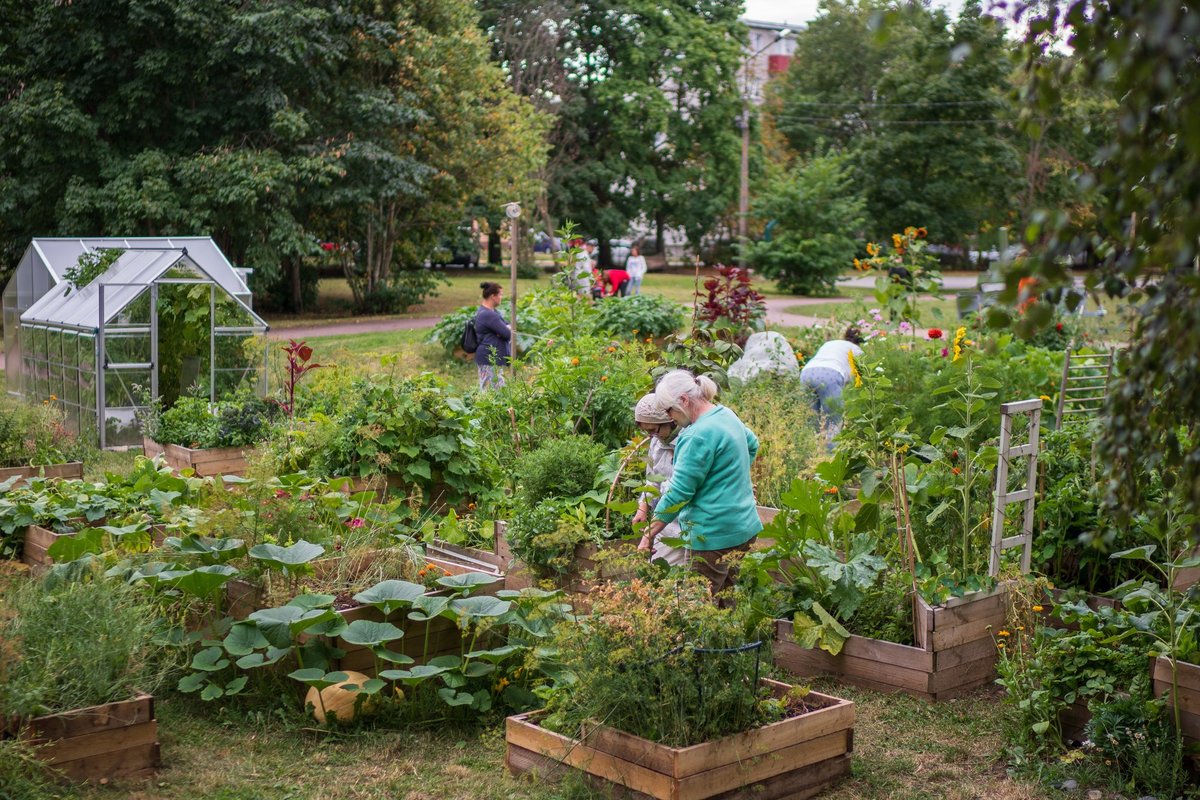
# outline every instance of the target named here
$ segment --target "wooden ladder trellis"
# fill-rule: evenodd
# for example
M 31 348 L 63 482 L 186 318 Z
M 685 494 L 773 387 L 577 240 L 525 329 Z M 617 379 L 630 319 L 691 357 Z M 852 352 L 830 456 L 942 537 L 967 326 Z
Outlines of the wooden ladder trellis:
M 1065 354 L 1063 371 L 1056 408 L 1055 427 L 1061 428 L 1065 416 L 1073 414 L 1094 415 L 1102 408 L 1106 399 L 1114 361 L 1114 352 L 1110 350 L 1089 354 L 1073 354 L 1069 348 Z
M 995 485 L 995 498 L 992 522 L 989 576 L 998 577 L 1001 555 L 1004 550 L 1015 547 L 1022 547 L 1021 572 L 1030 572 L 1040 421 L 1043 403 L 1040 398 L 1000 404 L 1001 426 Z M 1021 533 L 1004 538 L 1007 505 L 1024 502 L 1024 510 Z M 1027 456 L 1026 481 L 1024 488 L 1008 491 L 1010 460 Z M 1013 419 L 1019 415 L 1028 415 L 1028 442 L 1016 446 L 1012 444 Z

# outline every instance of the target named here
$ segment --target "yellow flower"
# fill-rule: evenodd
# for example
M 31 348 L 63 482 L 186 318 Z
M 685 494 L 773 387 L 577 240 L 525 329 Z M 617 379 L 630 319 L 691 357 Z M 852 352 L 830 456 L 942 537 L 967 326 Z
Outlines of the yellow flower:
M 866 251 L 870 257 L 874 257 L 878 255 L 880 251 L 880 249 L 878 245 L 872 242 L 868 242 L 866 246 Z
M 963 350 L 963 344 L 967 342 L 966 337 L 967 330 L 965 326 L 960 326 L 956 331 L 953 343 L 953 361 L 957 362 L 961 358 Z
M 854 356 L 853 351 L 848 351 L 847 354 L 848 362 L 851 373 L 854 379 L 854 388 L 861 388 L 863 384 Z
M 893 234 L 892 236 L 893 248 L 899 250 L 904 246 L 904 241 L 903 237 L 899 234 Z
M 1036 613 L 1040 613 L 1044 610 L 1042 605 L 1033 605 L 1032 607 L 1032 611 Z
M 998 636 L 1003 637 L 1007 637 L 1011 634 L 1010 633 L 1007 629 L 1002 629 L 998 632 Z
M 904 233 L 905 237 L 913 237 L 917 235 L 917 230 L 914 226 L 909 226 L 904 229 Z
M 1040 395 L 1040 399 L 1045 402 L 1049 402 L 1052 398 L 1050 396 L 1043 394 L 1044 395 Z
M 997 642 L 997 646 L 1000 650 L 1001 649 L 1005 648 L 1005 642 L 1001 641 L 1002 642 Z

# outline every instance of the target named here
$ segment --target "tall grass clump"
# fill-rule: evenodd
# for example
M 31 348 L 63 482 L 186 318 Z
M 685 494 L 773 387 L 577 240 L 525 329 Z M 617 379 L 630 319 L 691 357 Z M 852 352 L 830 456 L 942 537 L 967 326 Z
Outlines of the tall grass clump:
M 814 467 L 825 455 L 818 421 L 812 408 L 808 390 L 794 377 L 761 375 L 751 381 L 733 385 L 719 396 L 718 401 L 734 410 L 738 416 L 757 436 L 760 446 L 758 457 L 751 468 L 758 504 L 779 507 L 781 496 L 797 477 L 811 477 Z
M 128 699 L 140 692 L 154 693 L 171 674 L 173 649 L 156 644 L 165 625 L 145 594 L 120 582 L 106 581 L 51 584 L 35 582 L 9 584 L 0 600 L 0 716 L 17 718 L 52 713 Z

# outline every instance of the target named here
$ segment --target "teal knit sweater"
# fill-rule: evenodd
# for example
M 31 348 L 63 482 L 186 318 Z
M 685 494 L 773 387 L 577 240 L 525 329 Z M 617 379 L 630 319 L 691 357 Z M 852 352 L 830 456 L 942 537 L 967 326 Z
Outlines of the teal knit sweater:
M 657 502 L 654 518 L 668 523 L 679 517 L 683 539 L 692 550 L 717 550 L 737 546 L 749 541 L 762 530 L 751 482 L 750 467 L 758 452 L 758 439 L 729 408 L 718 405 L 681 431 L 676 440 L 673 477 L 669 489 Z

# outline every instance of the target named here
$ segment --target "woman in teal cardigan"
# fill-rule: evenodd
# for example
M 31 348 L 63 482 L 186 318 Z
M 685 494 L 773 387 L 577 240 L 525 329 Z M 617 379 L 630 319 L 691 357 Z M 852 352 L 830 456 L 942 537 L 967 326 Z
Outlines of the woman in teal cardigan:
M 659 531 L 676 518 L 680 520 L 681 535 L 689 552 L 692 566 L 710 580 L 714 595 L 731 583 L 736 576 L 727 557 L 732 553 L 747 550 L 762 528 L 751 482 L 750 467 L 758 452 L 758 440 L 731 409 L 712 402 L 718 392 L 715 383 L 706 376 L 698 377 L 685 370 L 674 370 L 661 378 L 655 392 L 660 404 L 683 429 L 676 438 L 673 476 L 670 488 L 657 503 L 650 528 L 642 539 L 638 549 L 648 549 Z

